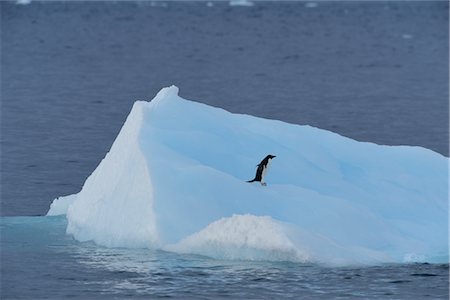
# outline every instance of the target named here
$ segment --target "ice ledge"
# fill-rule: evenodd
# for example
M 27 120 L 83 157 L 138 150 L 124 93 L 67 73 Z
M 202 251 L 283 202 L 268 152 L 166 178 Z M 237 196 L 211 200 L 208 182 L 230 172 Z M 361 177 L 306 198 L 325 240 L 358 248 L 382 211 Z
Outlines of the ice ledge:
M 49 210 L 46 215 L 49 216 L 65 215 L 66 214 L 69 207 L 76 199 L 76 194 L 71 194 L 73 195 L 61 196 L 59 197 L 54 200 L 53 201 L 50 206 Z

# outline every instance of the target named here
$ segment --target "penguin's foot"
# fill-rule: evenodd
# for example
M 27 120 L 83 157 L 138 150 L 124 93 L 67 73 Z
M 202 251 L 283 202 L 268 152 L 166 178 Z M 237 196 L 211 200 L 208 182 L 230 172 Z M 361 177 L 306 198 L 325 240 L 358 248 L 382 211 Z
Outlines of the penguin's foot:
M 263 182 L 261 182 L 262 187 L 263 186 L 267 186 L 267 183 Z

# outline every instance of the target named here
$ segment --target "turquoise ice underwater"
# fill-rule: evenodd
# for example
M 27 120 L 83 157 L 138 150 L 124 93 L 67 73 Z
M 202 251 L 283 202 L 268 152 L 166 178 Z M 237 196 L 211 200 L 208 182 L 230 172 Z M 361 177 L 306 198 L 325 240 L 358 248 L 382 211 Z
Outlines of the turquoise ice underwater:
M 414 262 L 448 263 L 448 158 L 425 148 L 406 146 L 385 146 L 356 141 L 325 130 L 238 114 L 184 99 L 178 96 L 178 88 L 172 86 L 161 90 L 153 100 L 136 102 L 109 152 L 89 177 L 78 194 L 58 198 L 52 203 L 48 215 L 67 214 L 67 233 L 80 242 L 92 241 L 101 246 L 111 247 L 159 249 L 179 253 L 198 254 L 219 259 L 315 262 L 333 265 L 346 265 Z M 245 183 L 253 178 L 256 164 L 269 153 L 276 155 L 266 179 L 267 186 Z

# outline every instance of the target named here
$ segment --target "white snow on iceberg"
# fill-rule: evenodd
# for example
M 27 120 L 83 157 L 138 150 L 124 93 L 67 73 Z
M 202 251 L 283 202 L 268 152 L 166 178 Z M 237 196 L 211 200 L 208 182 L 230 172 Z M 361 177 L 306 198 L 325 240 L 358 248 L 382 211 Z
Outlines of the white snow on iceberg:
M 306 262 L 310 259 L 296 247 L 287 235 L 286 229 L 278 222 L 267 216 L 239 215 L 234 215 L 231 217 L 221 219 L 212 223 L 199 232 L 187 237 L 175 245 L 168 245 L 163 249 L 181 253 L 192 253 L 206 255 L 216 258 L 223 259 L 258 260 L 269 260 Z
M 196 253 L 218 258 L 311 261 L 345 264 L 412 261 L 415 257 L 427 262 L 448 262 L 448 158 L 424 148 L 403 146 L 382 146 L 371 143 L 358 142 L 328 131 L 245 115 L 233 114 L 221 109 L 186 100 L 178 96 L 178 88 L 173 86 L 161 90 L 151 102 L 136 102 L 110 151 L 86 181 L 81 191 L 70 202 L 60 205 L 56 199 L 51 207 L 59 207 L 58 215 L 67 207 L 68 233 L 81 241 L 92 240 L 101 245 L 127 247 L 150 247 L 186 253 Z M 244 182 L 254 177 L 255 165 L 268 154 L 276 155 L 267 177 L 268 187 Z

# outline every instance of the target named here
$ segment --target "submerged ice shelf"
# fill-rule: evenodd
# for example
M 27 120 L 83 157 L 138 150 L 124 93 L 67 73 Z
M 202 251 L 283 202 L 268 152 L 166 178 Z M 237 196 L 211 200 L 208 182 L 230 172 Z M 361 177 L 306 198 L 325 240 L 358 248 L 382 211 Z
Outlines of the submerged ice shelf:
M 109 152 L 85 183 L 78 194 L 55 199 L 47 215 L 67 214 L 67 232 L 80 241 L 92 240 L 98 244 L 110 247 L 146 247 L 178 252 L 202 254 L 216 258 L 307 261 L 341 264 L 415 261 L 448 262 L 448 177 L 448 158 L 424 148 L 403 146 L 383 146 L 353 140 L 325 130 L 237 114 L 184 99 L 178 96 L 178 87 L 163 88 L 151 102 L 137 101 Z M 253 178 L 256 164 L 269 153 L 276 155 L 267 178 L 268 186 L 245 183 Z

